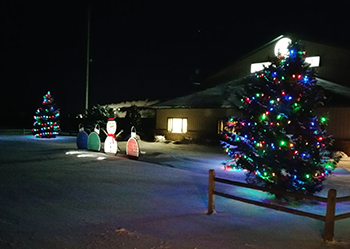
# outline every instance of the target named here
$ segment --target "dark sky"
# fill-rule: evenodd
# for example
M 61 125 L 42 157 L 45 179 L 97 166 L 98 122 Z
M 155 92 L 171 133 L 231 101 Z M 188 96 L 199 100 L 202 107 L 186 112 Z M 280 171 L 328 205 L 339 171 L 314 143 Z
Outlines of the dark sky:
M 151 99 L 166 99 L 192 91 L 195 72 L 199 68 L 199 80 L 209 75 L 247 53 L 282 34 L 290 32 L 336 43 L 350 44 L 349 33 L 350 22 L 346 2 L 341 6 L 322 1 L 236 1 L 148 0 L 127 0 L 123 1 L 111 0 L 91 0 L 91 23 L 90 56 L 92 60 L 90 64 L 90 105 L 112 103 L 130 100 Z M 88 1 L 70 0 L 31 1 L 25 0 L 1 0 L 1 73 L 0 78 L 2 87 L 1 96 L 1 112 L 16 112 L 20 109 L 24 113 L 34 113 L 46 91 L 50 90 L 62 112 L 72 114 L 84 111 L 85 99 L 87 20 Z

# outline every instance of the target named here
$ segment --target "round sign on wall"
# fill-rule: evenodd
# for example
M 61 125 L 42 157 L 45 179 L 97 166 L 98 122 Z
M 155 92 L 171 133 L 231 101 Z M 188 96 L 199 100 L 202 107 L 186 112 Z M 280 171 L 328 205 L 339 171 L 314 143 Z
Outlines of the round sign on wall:
M 289 51 L 288 48 L 288 47 L 291 43 L 291 39 L 287 38 L 282 38 L 277 42 L 275 46 L 274 51 L 276 57 L 283 57 L 287 56 Z

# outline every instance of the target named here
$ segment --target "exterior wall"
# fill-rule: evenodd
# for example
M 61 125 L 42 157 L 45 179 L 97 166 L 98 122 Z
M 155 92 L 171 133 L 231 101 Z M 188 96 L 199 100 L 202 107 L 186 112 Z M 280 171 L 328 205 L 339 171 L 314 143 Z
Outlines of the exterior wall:
M 178 140 L 184 137 L 194 139 L 199 139 L 205 137 L 210 137 L 215 136 L 218 132 L 218 121 L 222 119 L 227 116 L 237 115 L 237 112 L 233 109 L 158 109 L 156 115 L 156 135 L 164 135 L 167 139 L 172 140 Z M 187 133 L 172 133 L 167 131 L 168 118 L 187 118 Z
M 324 79 L 346 86 L 350 86 L 348 78 L 348 73 L 350 69 L 350 65 L 348 62 L 350 55 L 350 50 L 333 46 L 317 43 L 315 42 L 303 41 L 308 56 L 320 56 L 320 67 L 316 68 L 317 77 Z
M 332 135 L 335 140 L 333 144 L 334 150 L 339 150 L 343 151 L 350 156 L 350 107 L 325 107 L 317 110 L 317 115 L 328 114 L 329 116 L 329 121 L 327 129 L 327 134 Z
M 157 109 L 156 128 L 158 134 L 165 135 L 169 137 L 189 137 L 196 138 L 200 135 L 209 134 L 217 134 L 218 121 L 226 116 L 239 115 L 235 109 L 211 109 Z M 327 129 L 327 133 L 332 135 L 337 140 L 350 140 L 350 107 L 323 107 L 316 111 L 317 115 L 322 115 L 327 114 L 329 118 L 329 121 Z M 167 132 L 167 126 L 168 118 L 188 118 L 188 132 L 184 134 L 180 133 L 171 134 Z
M 261 49 L 251 53 L 237 62 L 208 78 L 203 81 L 203 84 L 208 86 L 222 83 L 231 80 L 239 78 L 250 74 L 250 67 L 252 63 L 266 62 L 270 61 L 269 58 L 274 58 L 274 47 L 276 42 L 269 44 Z
M 328 114 L 329 118 L 329 121 L 327 129 L 327 133 L 332 134 L 335 139 L 348 140 L 350 140 L 350 107 L 325 107 L 317 110 L 318 115 L 327 114 Z
M 218 132 L 218 121 L 227 116 L 238 115 L 240 114 L 234 109 L 184 109 L 158 109 L 156 116 L 156 135 L 163 135 L 170 140 L 179 140 L 183 138 L 198 139 L 215 136 Z M 334 149 L 341 150 L 350 155 L 350 107 L 324 107 L 319 109 L 315 112 L 319 115 L 329 114 L 329 123 L 327 129 L 327 133 L 335 138 Z M 187 118 L 188 122 L 187 133 L 172 133 L 167 131 L 168 118 Z

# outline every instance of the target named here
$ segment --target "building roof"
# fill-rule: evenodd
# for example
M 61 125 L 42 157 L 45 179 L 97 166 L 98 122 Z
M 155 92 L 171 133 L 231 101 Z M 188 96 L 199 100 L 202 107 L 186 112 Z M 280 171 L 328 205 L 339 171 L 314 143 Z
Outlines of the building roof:
M 325 105 L 328 106 L 350 106 L 350 87 L 345 86 L 326 80 L 319 78 L 317 78 L 317 83 L 324 91 L 327 98 Z
M 249 83 L 249 77 L 244 77 L 242 78 L 231 81 L 200 91 L 191 94 L 176 98 L 166 101 L 158 103 L 152 106 L 154 108 L 228 108 L 232 107 L 234 102 L 236 101 L 234 93 L 239 89 L 245 84 Z
M 163 108 L 233 108 L 241 103 L 237 98 L 235 93 L 245 85 L 250 82 L 251 75 L 227 82 L 210 88 L 187 95 L 152 105 L 152 108 L 162 109 Z M 325 92 L 327 99 L 325 105 L 330 106 L 349 105 L 350 101 L 350 88 L 324 79 L 317 78 L 317 83 Z M 343 101 L 347 99 L 347 103 Z

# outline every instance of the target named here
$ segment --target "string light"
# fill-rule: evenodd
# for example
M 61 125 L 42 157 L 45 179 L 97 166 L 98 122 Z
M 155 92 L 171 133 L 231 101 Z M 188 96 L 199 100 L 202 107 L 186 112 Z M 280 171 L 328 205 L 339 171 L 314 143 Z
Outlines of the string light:
M 327 124 L 328 116 L 314 117 L 314 109 L 313 96 L 308 93 L 313 90 L 315 79 L 312 72 L 306 67 L 301 66 L 306 52 L 296 43 L 291 43 L 289 53 L 289 57 L 281 58 L 279 63 L 273 64 L 260 72 L 255 73 L 254 84 L 245 86 L 245 96 L 241 98 L 244 119 L 239 117 L 230 120 L 227 127 L 232 127 L 227 131 L 226 142 L 226 152 L 233 157 L 232 167 L 246 169 L 249 173 L 254 173 L 255 177 L 251 182 L 261 182 L 272 187 L 285 184 L 284 187 L 303 192 L 311 192 L 318 191 L 320 182 L 324 180 L 328 172 L 334 168 L 335 164 L 326 160 L 322 153 L 330 140 L 325 135 L 323 127 Z
M 33 128 L 32 130 L 33 134 L 35 137 L 44 138 L 50 138 L 55 137 L 59 134 L 60 128 L 60 127 L 57 120 L 58 119 L 60 115 L 60 111 L 55 109 L 52 105 L 53 105 L 53 99 L 50 92 L 48 91 L 46 95 L 43 96 L 43 98 L 42 107 L 38 108 L 36 111 L 36 115 L 33 117 L 35 121 L 33 124 Z

